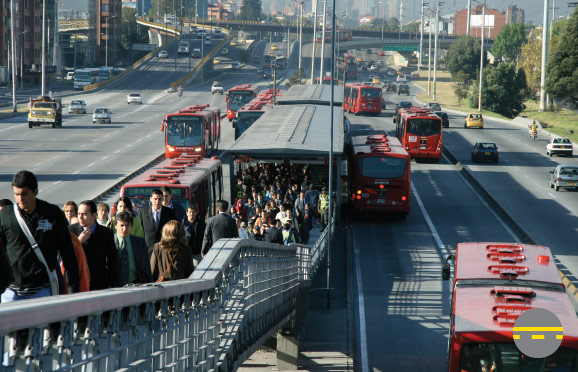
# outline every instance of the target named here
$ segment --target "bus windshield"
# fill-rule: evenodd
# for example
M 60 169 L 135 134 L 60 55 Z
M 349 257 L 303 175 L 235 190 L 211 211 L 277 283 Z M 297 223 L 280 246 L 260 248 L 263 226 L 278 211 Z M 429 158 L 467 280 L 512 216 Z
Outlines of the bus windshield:
M 236 125 L 239 135 L 240 135 L 246 131 L 253 123 L 263 115 L 263 112 L 241 112 L 243 113 L 239 113 L 237 118 Z
M 568 348 L 561 347 L 551 355 L 546 358 L 540 358 L 536 359 L 525 356 L 519 350 L 514 343 L 469 343 L 462 346 L 460 358 L 460 371 L 480 371 L 487 370 L 516 371 L 531 371 L 535 372 L 560 370 L 561 371 L 577 371 L 577 361 L 578 356 L 576 351 Z
M 228 99 L 228 106 L 230 110 L 237 111 L 245 104 L 252 100 L 253 96 L 252 91 L 244 90 L 235 91 L 229 92 Z
M 75 82 L 89 82 L 91 79 L 91 75 L 93 75 L 89 72 L 75 72 L 74 78 Z
M 419 119 L 417 118 L 413 119 L 411 118 L 407 120 L 407 133 L 418 135 L 422 135 L 429 136 L 439 134 L 441 133 L 441 119 Z
M 182 146 L 191 147 L 201 145 L 203 138 L 203 128 L 202 117 L 198 116 L 169 116 L 167 120 L 167 144 L 173 146 Z
M 358 166 L 361 176 L 371 178 L 378 178 L 382 179 L 399 178 L 403 177 L 405 173 L 407 165 L 407 160 L 402 158 L 388 157 L 362 157 L 358 159 Z
M 366 89 L 361 89 L 361 97 L 366 98 L 379 98 L 381 91 L 380 89 L 370 89 L 364 88 Z

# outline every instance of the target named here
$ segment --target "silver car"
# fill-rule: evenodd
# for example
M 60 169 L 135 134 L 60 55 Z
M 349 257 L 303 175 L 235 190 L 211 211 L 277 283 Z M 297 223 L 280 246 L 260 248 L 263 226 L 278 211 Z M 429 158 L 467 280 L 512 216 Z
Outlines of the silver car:
M 104 123 L 104 122 L 109 123 L 111 123 L 111 116 L 112 112 L 107 108 L 96 108 L 94 111 L 92 120 L 93 124 L 97 122 Z
M 127 104 L 135 103 L 142 104 L 142 97 L 140 93 L 129 93 L 127 96 Z
M 85 101 L 81 100 L 74 100 L 70 102 L 68 113 L 70 114 L 75 113 L 79 113 L 86 114 L 86 105 Z
M 578 166 L 568 165 L 558 165 L 554 170 L 550 171 L 550 187 L 555 189 L 555 191 L 559 191 L 560 188 L 569 188 L 578 189 Z

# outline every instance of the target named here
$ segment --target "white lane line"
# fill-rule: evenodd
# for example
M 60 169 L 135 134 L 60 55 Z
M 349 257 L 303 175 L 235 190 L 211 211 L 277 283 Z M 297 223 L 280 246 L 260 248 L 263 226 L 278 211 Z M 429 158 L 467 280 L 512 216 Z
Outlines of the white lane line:
M 60 180 L 55 182 L 54 181 L 53 185 L 56 185 L 60 183 L 62 181 Z
M 556 198 L 552 193 L 548 192 L 546 193 L 554 199 L 556 199 Z
M 114 152 L 116 154 L 120 152 L 121 150 L 120 149 Z
M 358 245 L 354 241 L 355 246 L 354 251 L 355 257 L 356 273 L 356 277 L 358 296 L 359 329 L 360 337 L 360 356 L 361 372 L 369 372 L 367 341 L 366 323 L 365 312 L 364 296 L 362 287 L 362 283 L 360 262 Z
M 450 256 L 448 251 L 443 244 L 435 227 L 422 201 L 412 181 L 411 185 L 412 191 L 414 194 L 419 207 L 429 228 L 440 251 L 444 257 Z
M 73 173 L 73 174 L 77 174 L 81 172 L 81 170 L 78 170 Z
M 16 125 L 2 129 L 0 129 L 0 131 L 3 131 L 8 130 L 14 128 L 16 128 L 20 126 L 24 125 L 26 124 L 20 124 Z
M 92 163 L 90 164 L 84 169 L 89 168 L 95 165 L 97 163 Z

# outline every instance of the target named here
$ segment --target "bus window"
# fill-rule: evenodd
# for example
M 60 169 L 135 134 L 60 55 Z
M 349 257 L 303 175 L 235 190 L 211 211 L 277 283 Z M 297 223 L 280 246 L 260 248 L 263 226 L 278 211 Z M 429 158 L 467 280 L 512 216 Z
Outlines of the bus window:
M 212 200 L 216 201 L 217 200 L 216 187 L 216 174 L 217 173 L 213 172 L 211 174 L 211 192 Z
M 218 186 L 219 194 L 218 192 L 219 198 L 220 199 L 222 199 L 223 188 L 222 183 L 223 178 L 222 169 L 220 166 L 217 171 L 218 179 Z
M 386 157 L 364 157 L 358 159 L 358 165 L 361 176 L 371 178 L 383 178 L 381 179 L 398 178 L 403 177 L 405 173 L 407 165 L 407 160 L 402 158 Z

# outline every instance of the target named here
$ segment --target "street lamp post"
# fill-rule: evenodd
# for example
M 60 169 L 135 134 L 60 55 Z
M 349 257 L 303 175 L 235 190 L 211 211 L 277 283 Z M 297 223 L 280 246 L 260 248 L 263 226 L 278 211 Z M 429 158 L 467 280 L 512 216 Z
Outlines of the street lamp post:
M 384 40 L 384 34 L 385 16 L 385 0 L 383 2 L 381 1 L 378 3 L 382 5 L 382 22 L 381 35 L 381 39 Z
M 481 113 L 482 107 L 482 91 L 483 77 L 483 73 L 484 49 L 484 41 L 485 23 L 485 19 L 486 1 L 484 0 L 482 11 L 483 18 L 482 19 L 481 45 L 480 60 L 480 77 L 478 95 L 478 109 Z
M 322 84 L 323 80 L 324 65 L 325 47 L 326 24 L 327 4 L 327 0 L 323 0 L 324 4 L 323 9 L 323 18 L 322 23 L 323 21 L 322 30 L 322 43 L 321 50 L 320 63 L 320 67 L 319 84 Z
M 305 1 L 303 0 L 301 1 L 297 1 L 297 2 L 300 6 L 299 28 L 299 50 L 298 69 L 299 81 L 299 85 L 301 85 L 302 73 L 302 39 L 303 17 L 303 5 Z
M 432 21 L 432 9 L 427 8 L 430 10 L 429 17 L 429 36 L 428 57 L 428 80 L 427 93 L 429 97 L 430 95 L 430 90 L 431 70 L 431 39 L 432 31 L 431 33 Z
M 109 19 L 114 18 L 116 18 L 116 16 L 107 16 L 106 21 L 106 32 L 105 51 L 105 67 L 108 67 L 108 48 L 109 30 Z
M 470 31 L 471 25 L 470 27 L 471 9 L 471 1 L 473 0 L 468 0 L 467 11 L 467 21 L 466 36 L 468 36 L 470 35 Z
M 24 46 L 23 39 L 23 35 L 29 31 L 24 31 L 19 34 L 20 48 L 20 89 L 24 88 L 23 87 L 23 52 Z
M 432 97 L 435 102 L 436 99 L 436 91 L 437 73 L 438 51 L 438 37 L 439 29 L 438 31 L 439 19 L 439 10 L 440 0 L 437 0 L 436 10 L 435 17 L 435 31 L 434 54 L 434 62 L 433 85 L 433 95 Z
M 45 47 L 46 39 L 46 0 L 43 0 L 42 27 L 42 50 L 41 54 L 42 62 L 41 81 L 42 79 L 41 86 L 41 96 L 45 96 L 45 83 L 46 79 L 45 70 L 45 51 L 46 45 Z
M 424 6 L 427 4 L 422 0 L 421 14 L 420 33 L 420 45 L 418 61 L 418 71 L 419 73 L 422 63 L 423 45 L 423 41 L 424 11 Z
M 13 112 L 17 112 L 16 93 L 16 83 L 15 64 L 15 53 L 14 22 L 14 0 L 11 0 L 10 5 L 10 9 L 11 15 L 10 19 L 11 37 L 11 64 L 12 86 Z
M 311 79 L 310 84 L 314 84 L 314 76 L 315 58 L 316 46 L 317 14 L 317 0 L 313 0 L 312 7 L 313 5 L 314 15 L 313 37 L 312 49 L 312 53 L 311 74 Z
M 546 72 L 547 55 L 548 47 L 548 25 L 549 7 L 548 0 L 544 0 L 543 32 L 542 37 L 543 42 L 542 44 L 541 67 L 540 92 L 540 104 L 539 111 L 544 112 L 547 108 L 547 95 L 545 90 Z

